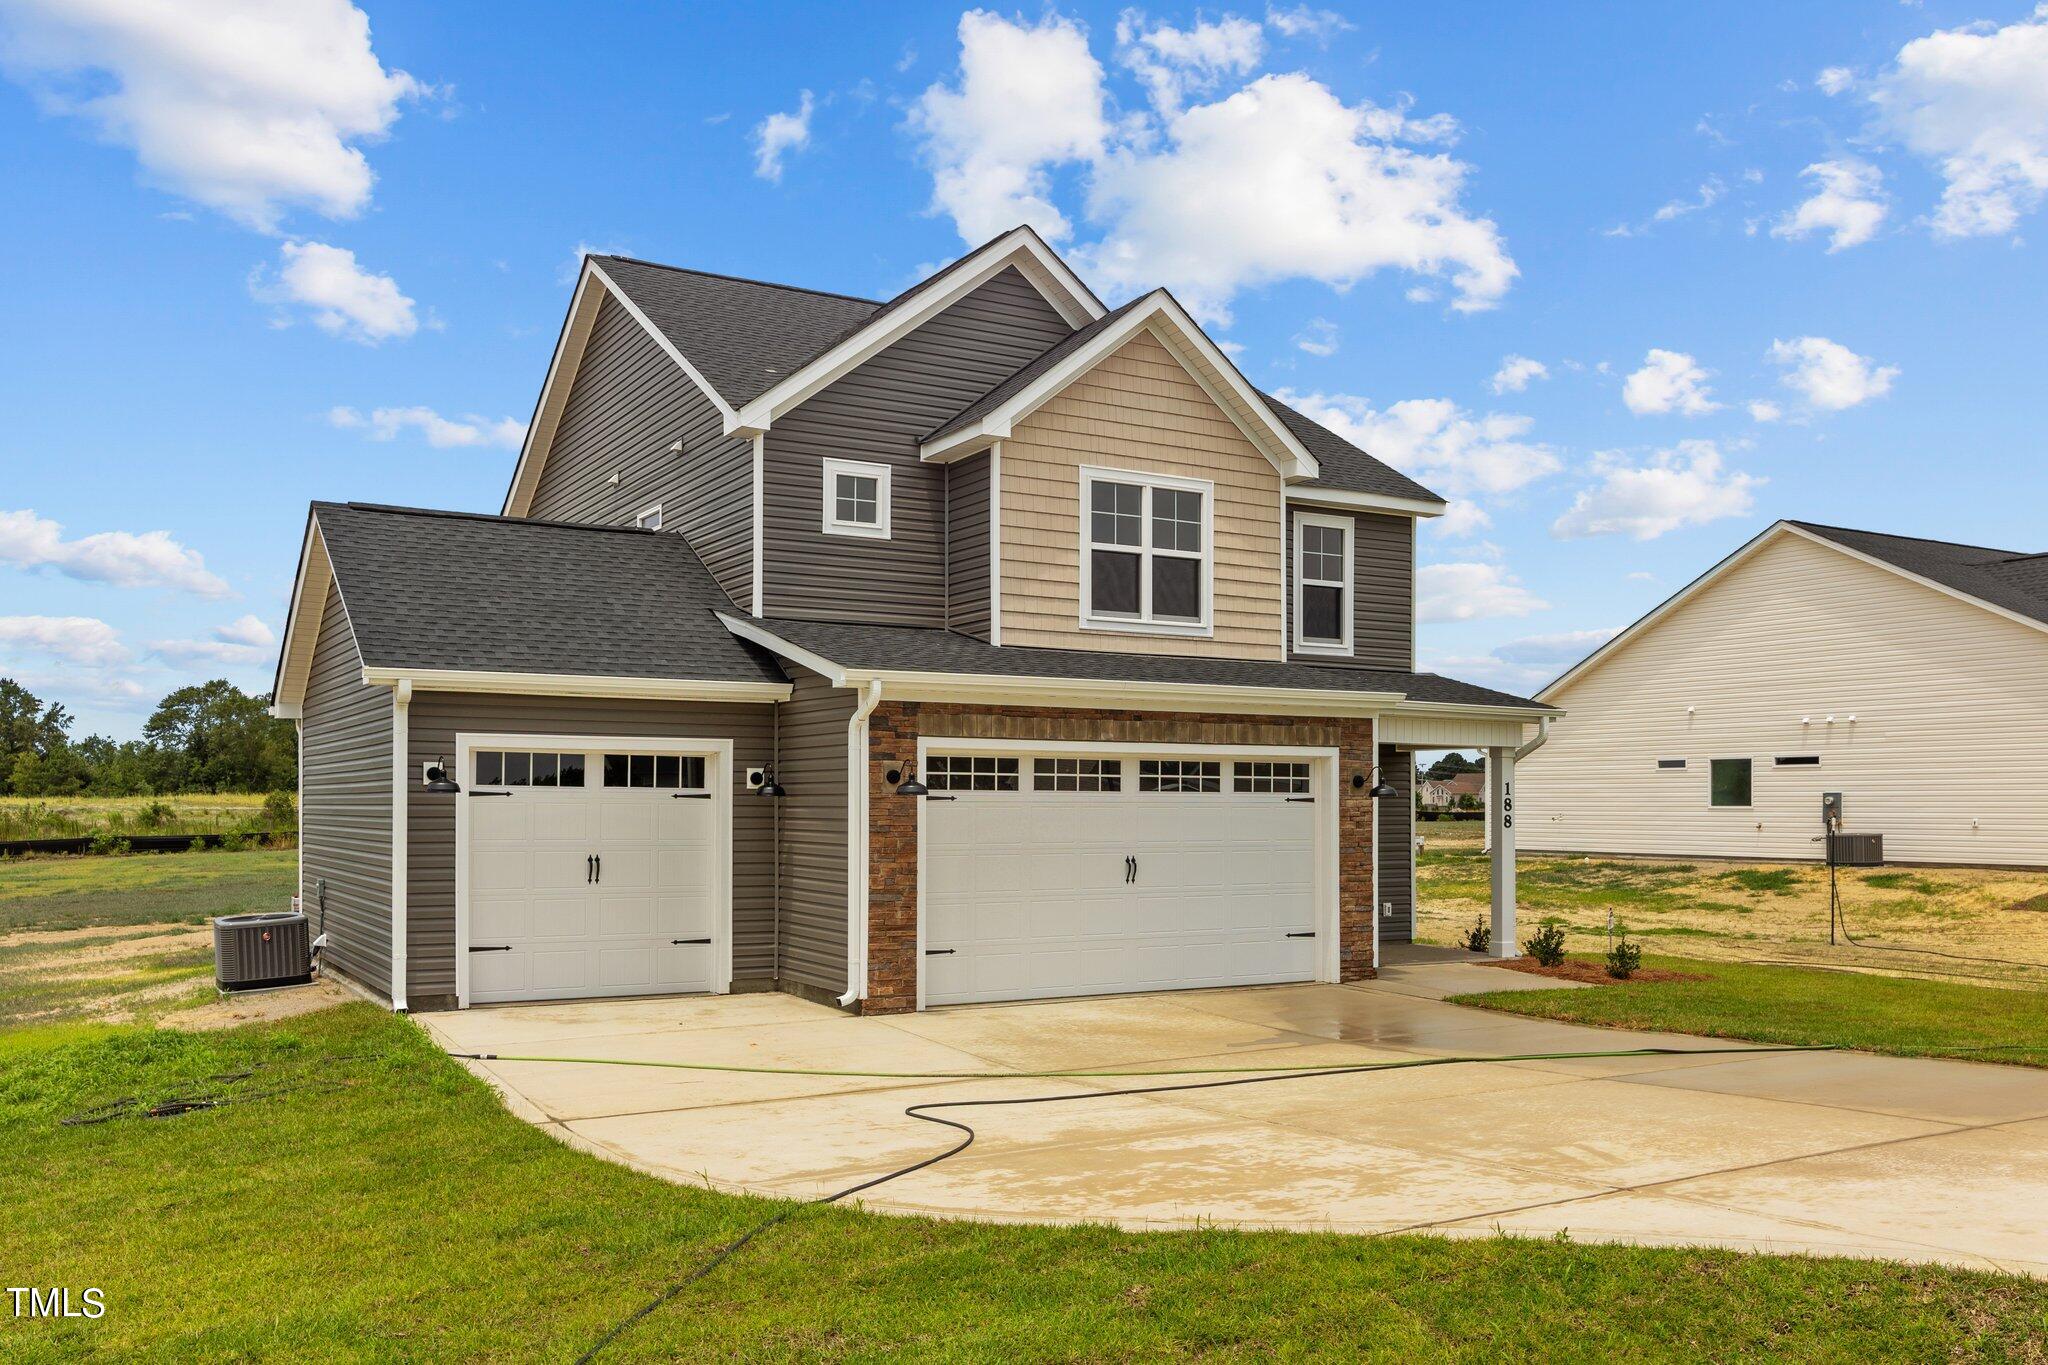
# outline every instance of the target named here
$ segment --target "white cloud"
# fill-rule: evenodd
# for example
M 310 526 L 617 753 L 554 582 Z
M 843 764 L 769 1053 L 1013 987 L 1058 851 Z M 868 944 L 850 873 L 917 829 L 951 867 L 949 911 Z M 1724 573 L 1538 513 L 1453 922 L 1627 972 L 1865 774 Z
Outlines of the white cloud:
M 58 617 L 35 615 L 0 616 L 0 651 L 31 651 L 85 666 L 104 667 L 125 663 L 131 656 L 113 627 L 96 618 L 76 616 Z
M 1474 415 L 1447 399 L 1406 399 L 1376 412 L 1365 399 L 1348 395 L 1296 394 L 1282 389 L 1280 399 L 1365 450 L 1449 497 L 1509 494 L 1563 467 L 1560 458 L 1548 445 L 1524 440 L 1534 423 L 1526 416 L 1503 414 Z
M 1849 68 L 1841 66 L 1830 66 L 1822 69 L 1817 75 L 1814 84 L 1824 94 L 1834 96 L 1849 88 L 1855 81 L 1854 73 Z
M 397 119 L 401 100 L 430 92 L 403 71 L 386 70 L 372 50 L 368 18 L 346 0 L 191 0 L 172 6 L 149 0 L 10 0 L 11 31 L 1 59 L 12 76 L 32 86 L 45 108 L 86 119 L 109 142 L 133 150 L 146 179 L 263 232 L 275 231 L 288 206 L 303 205 L 331 218 L 353 217 L 369 205 L 374 177 L 359 144 L 379 140 Z
M 1873 237 L 1888 213 L 1888 203 L 1881 187 L 1882 175 L 1876 166 L 1851 156 L 1807 165 L 1801 175 L 1814 181 L 1818 189 L 1792 212 L 1784 216 L 1771 228 L 1771 236 L 1799 240 L 1819 231 L 1830 232 L 1829 254 L 1866 242 Z
M 1710 208 L 1725 195 L 1726 183 L 1718 176 L 1709 176 L 1699 187 L 1692 199 L 1671 199 L 1654 211 L 1649 220 L 1637 224 L 1621 223 L 1605 230 L 1603 234 L 1610 237 L 1629 238 L 1644 234 L 1657 224 L 1671 221 Z
M 1887 394 L 1900 369 L 1890 366 L 1875 366 L 1871 360 L 1825 337 L 1805 336 L 1790 341 L 1774 340 L 1767 355 L 1775 363 L 1788 368 L 1781 381 L 1807 399 L 1813 406 L 1827 410 L 1843 410 Z
M 24 569 L 47 568 L 72 578 L 124 587 L 154 587 L 189 592 L 209 599 L 233 596 L 226 582 L 205 568 L 202 555 L 177 543 L 166 530 L 137 533 L 110 530 L 68 541 L 63 538 L 61 525 L 30 510 L 0 511 L 0 562 Z
M 276 635 L 269 625 L 252 613 L 245 614 L 229 624 L 215 628 L 212 633 L 215 639 L 224 642 L 266 647 L 276 642 Z
M 1164 282 L 1204 319 L 1227 322 L 1231 299 L 1244 288 L 1286 279 L 1313 278 L 1341 290 L 1386 268 L 1449 279 L 1458 294 L 1453 307 L 1470 312 L 1495 306 L 1518 273 L 1494 224 L 1464 209 L 1465 164 L 1408 144 L 1449 142 L 1458 128 L 1449 117 L 1411 118 L 1406 106 L 1348 105 L 1306 74 L 1264 75 L 1220 100 L 1109 121 L 1105 76 L 1080 25 L 1054 14 L 1031 24 L 973 10 L 961 18 L 957 83 L 932 85 L 917 101 L 909 120 L 934 175 L 933 208 L 952 217 L 963 239 L 977 243 L 1021 221 L 1056 240 L 1072 236 L 1076 226 L 1054 201 L 1055 172 L 1075 169 L 1098 237 L 1077 247 L 1074 258 L 1110 291 L 1130 293 Z M 1191 30 L 1148 28 L 1134 21 L 1126 47 L 1169 74 L 1173 101 L 1243 68 L 1244 41 L 1193 43 Z M 1146 34 L 1175 34 L 1163 51 L 1145 45 Z
M 1750 400 L 1746 407 L 1752 420 L 1759 423 L 1772 423 L 1780 420 L 1783 414 L 1781 406 L 1772 400 Z
M 1228 14 L 1214 22 L 1198 18 L 1192 28 L 1183 30 L 1164 23 L 1150 24 L 1141 11 L 1127 8 L 1119 17 L 1116 27 L 1116 58 L 1145 85 L 1152 106 L 1163 115 L 1177 114 L 1190 94 L 1211 92 L 1224 76 L 1244 74 L 1257 65 L 1263 55 L 1264 35 L 1259 23 Z
M 1600 482 L 1578 493 L 1571 507 L 1553 523 L 1553 533 L 1563 539 L 1623 533 L 1638 541 L 1653 539 L 1675 529 L 1748 513 L 1753 504 L 1753 491 L 1766 480 L 1723 468 L 1721 452 L 1711 440 L 1685 440 L 1672 449 L 1657 451 L 1646 465 L 1632 467 L 1618 451 L 1596 456 L 1592 468 Z
M 1321 357 L 1332 355 L 1340 348 L 1340 332 L 1338 326 L 1330 320 L 1319 317 L 1311 320 L 1293 340 L 1295 345 L 1304 352 Z
M 1638 415 L 1653 415 L 1677 412 L 1687 416 L 1700 416 L 1717 410 L 1721 405 L 1713 401 L 1707 382 L 1710 373 L 1699 366 L 1691 355 L 1660 348 L 1647 350 L 1643 366 L 1630 374 L 1624 382 L 1623 399 L 1630 411 Z
M 985 11 L 970 10 L 959 21 L 960 62 L 957 88 L 934 83 L 911 109 L 910 125 L 923 135 L 925 156 L 934 174 L 933 208 L 952 217 L 962 238 L 977 243 L 1026 222 L 1052 241 L 1067 238 L 1072 226 L 1050 199 L 1049 166 L 1099 157 L 1108 134 L 1102 68 L 1090 52 L 1086 33 L 1077 23 L 1050 12 L 1036 25 L 1026 26 Z
M 1524 391 L 1532 380 L 1548 378 L 1549 372 L 1547 366 L 1542 362 L 1516 354 L 1511 354 L 1504 357 L 1500 367 L 1491 379 L 1491 387 L 1495 394 Z
M 1522 617 L 1548 608 L 1549 604 L 1521 585 L 1518 579 L 1498 564 L 1479 562 L 1457 562 L 1422 566 L 1417 572 L 1417 603 L 1419 620 L 1424 623 L 1477 620 L 1504 617 Z
M 1309 38 L 1322 43 L 1338 32 L 1351 30 L 1355 26 L 1340 14 L 1329 10 L 1315 9 L 1305 3 L 1286 9 L 1269 6 L 1265 14 L 1266 23 L 1285 38 Z
M 563 285 L 572 285 L 578 280 L 586 257 L 593 255 L 627 255 L 631 254 L 625 246 L 618 244 L 594 244 L 584 240 L 579 240 L 558 270 L 556 276 L 557 282 Z
M 427 407 L 377 408 L 366 415 L 353 407 L 337 406 L 327 413 L 328 423 L 340 429 L 364 430 L 373 440 L 390 441 L 406 429 L 417 430 L 433 448 L 470 448 L 492 446 L 516 450 L 524 441 L 527 424 L 512 418 L 489 419 L 472 413 L 459 419 L 445 417 Z
M 198 664 L 228 666 L 247 666 L 270 660 L 270 651 L 258 646 L 215 640 L 168 639 L 150 642 L 150 651 L 160 658 L 176 664 Z
M 1458 498 L 1449 500 L 1445 513 L 1427 523 L 1435 533 L 1450 539 L 1464 539 L 1492 526 L 1492 518 L 1479 503 L 1469 499 Z
M 813 91 L 805 89 L 800 92 L 799 106 L 794 112 L 775 112 L 763 119 L 753 130 L 756 176 L 779 184 L 783 171 L 783 158 L 788 153 L 805 149 L 810 143 L 810 122 L 814 109 Z
M 2037 208 L 2048 189 L 2048 4 L 2041 4 L 2027 17 L 2000 28 L 1981 23 L 1937 32 L 1902 46 L 1894 66 L 1877 77 L 1868 92 L 1881 128 L 1938 168 L 1947 183 L 1932 226 L 1942 236 L 2006 235 L 2016 230 L 2020 216 Z
M 391 276 L 375 274 L 359 266 L 353 252 L 318 242 L 282 242 L 279 263 L 273 279 L 259 269 L 250 279 L 251 294 L 261 302 L 300 305 L 312 311 L 312 319 L 323 331 L 368 345 L 413 335 L 419 328 L 414 301 L 402 293 Z
M 1550 682 L 1619 632 L 1614 628 L 1579 630 L 1529 636 L 1509 641 L 1482 655 L 1433 657 L 1427 662 L 1431 670 L 1451 674 L 1465 680 L 1528 693 Z

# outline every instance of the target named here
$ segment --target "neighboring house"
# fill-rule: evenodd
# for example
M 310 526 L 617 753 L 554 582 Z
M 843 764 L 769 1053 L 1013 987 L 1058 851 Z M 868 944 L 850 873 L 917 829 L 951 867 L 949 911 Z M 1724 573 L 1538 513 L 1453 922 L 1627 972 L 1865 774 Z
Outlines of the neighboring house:
M 1509 782 L 1515 753 L 1555 708 L 1414 670 L 1415 521 L 1444 510 L 1438 497 L 1250 384 L 1164 290 L 1108 310 L 1031 230 L 1018 228 L 884 303 L 602 256 L 586 260 L 500 517 L 317 502 L 308 523 L 274 700 L 302 731 L 302 893 L 330 941 L 326 962 L 406 1008 L 639 993 L 783 989 L 877 1013 L 955 1002 L 1371 975 L 1381 942 L 1410 934 L 1412 750 L 1484 746 Z M 1496 861 L 1498 940 L 1512 944 L 1512 839 Z
M 1449 806 L 1451 801 L 1450 789 L 1444 781 L 1432 779 L 1418 779 L 1417 789 L 1417 803 L 1423 809 L 1440 810 Z
M 1880 833 L 1887 861 L 2048 867 L 2048 556 L 1781 520 L 1541 691 L 1540 698 L 1572 712 L 1523 775 L 1533 777 L 1519 805 L 1521 846 L 1530 850 L 1802 860 L 1823 857 L 1822 792 L 1842 793 L 1844 831 Z M 1958 771 L 2000 775 L 1995 783 L 1955 781 Z
M 1440 780 L 1424 780 L 1422 787 L 1424 807 L 1434 809 L 1477 809 L 1484 805 L 1486 782 L 1484 771 L 1457 773 Z

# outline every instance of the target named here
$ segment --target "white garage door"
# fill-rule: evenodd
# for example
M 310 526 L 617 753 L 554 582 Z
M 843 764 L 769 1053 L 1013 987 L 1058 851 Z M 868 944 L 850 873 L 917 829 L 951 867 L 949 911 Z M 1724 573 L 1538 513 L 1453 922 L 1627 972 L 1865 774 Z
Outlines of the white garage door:
M 469 756 L 466 802 L 469 996 L 470 1003 L 713 991 L 718 988 L 726 929 L 724 812 L 719 809 L 727 785 L 715 755 L 638 752 L 622 748 L 495 748 L 480 740 Z
M 923 778 L 934 794 L 925 807 L 925 1000 L 937 1004 L 1309 980 L 1318 974 L 1314 765 L 1302 759 L 1244 760 L 1154 754 L 1086 757 L 933 753 Z

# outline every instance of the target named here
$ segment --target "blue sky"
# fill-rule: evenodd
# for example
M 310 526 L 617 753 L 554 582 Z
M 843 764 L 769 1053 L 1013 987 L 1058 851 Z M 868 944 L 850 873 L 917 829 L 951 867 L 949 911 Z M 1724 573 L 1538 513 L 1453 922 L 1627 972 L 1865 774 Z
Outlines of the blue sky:
M 2048 13 L 2009 3 L 1282 8 L 583 6 L 573 22 L 554 6 L 197 2 L 176 32 L 157 32 L 142 0 L 0 0 L 0 145 L 12 192 L 0 229 L 0 295 L 10 304 L 0 403 L 0 670 L 73 707 L 88 728 L 128 736 L 170 686 L 219 674 L 265 689 L 309 498 L 496 510 L 560 320 L 579 246 L 882 298 L 1020 217 L 1040 225 L 1111 300 L 1162 282 L 1197 309 L 1255 382 L 1287 393 L 1456 500 L 1457 515 L 1424 531 L 1424 665 L 1503 686 L 1532 687 L 1780 515 L 2037 550 L 2048 478 L 2040 445 L 2048 281 L 2035 243 L 2048 164 Z

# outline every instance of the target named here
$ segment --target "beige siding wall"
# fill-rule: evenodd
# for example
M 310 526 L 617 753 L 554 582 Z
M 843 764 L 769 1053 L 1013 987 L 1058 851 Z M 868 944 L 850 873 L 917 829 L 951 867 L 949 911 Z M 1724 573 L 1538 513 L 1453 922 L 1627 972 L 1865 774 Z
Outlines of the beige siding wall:
M 1909 862 L 2048 866 L 2048 634 L 1786 533 L 1554 698 L 1567 712 L 1547 745 L 1518 767 L 1519 843 L 1526 850 L 1805 859 L 1818 857 L 1820 792 L 1843 791 L 1847 830 L 1882 832 L 1888 860 Z M 1752 758 L 1753 807 L 1711 808 L 1708 761 L 1717 758 Z M 1775 756 L 1818 754 L 1819 767 L 1774 767 Z M 1658 770 L 1659 758 L 1686 758 L 1684 770 Z
M 1268 659 L 1282 658 L 1283 575 L 1280 477 L 1164 346 L 1142 332 L 1015 427 L 1001 449 L 1003 644 Z M 1194 638 L 1080 629 L 1080 533 L 1079 468 L 1083 465 L 1205 479 L 1215 482 L 1213 638 Z

